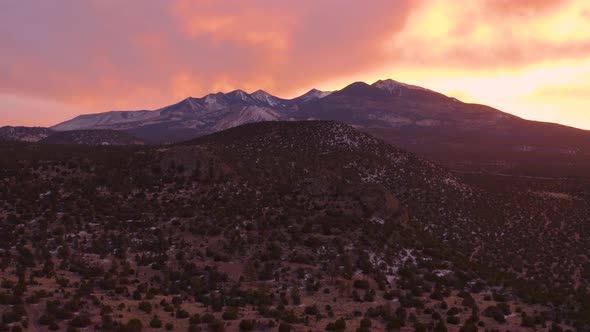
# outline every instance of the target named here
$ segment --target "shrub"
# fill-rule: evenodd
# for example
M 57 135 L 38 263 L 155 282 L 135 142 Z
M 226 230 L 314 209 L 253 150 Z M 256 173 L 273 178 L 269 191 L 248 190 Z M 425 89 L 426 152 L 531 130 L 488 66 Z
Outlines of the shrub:
M 155 328 L 161 328 L 163 324 L 161 320 L 156 316 L 155 316 L 151 319 L 150 323 L 150 327 Z
M 478 330 L 477 326 L 472 323 L 469 322 L 460 328 L 459 332 L 478 332 Z
M 500 302 L 505 302 L 507 299 L 506 295 L 498 293 L 493 293 L 493 297 L 495 301 Z
M 304 314 L 309 315 L 315 316 L 315 315 L 319 314 L 319 310 L 318 310 L 317 306 L 313 305 L 315 306 L 309 306 L 305 307 L 304 312 Z
M 86 316 L 82 315 L 78 315 L 76 316 L 70 320 L 69 324 L 70 326 L 84 328 L 90 325 L 91 324 L 91 320 Z
M 368 302 L 373 302 L 374 300 L 375 291 L 372 289 L 368 289 L 370 290 L 366 290 L 364 296 L 363 301 Z
M 107 314 L 103 314 L 101 317 L 101 326 L 102 330 L 109 330 L 114 329 L 114 324 L 113 320 L 111 316 Z
M 223 312 L 222 317 L 223 320 L 234 320 L 238 318 L 238 309 L 234 307 L 229 307 Z
M 427 332 L 427 325 L 423 323 L 417 322 L 416 322 L 414 326 L 414 328 L 415 332 Z
M 458 325 L 460 323 L 460 319 L 458 317 L 454 316 L 448 316 L 447 319 L 447 323 L 449 324 Z
M 200 332 L 202 331 L 201 327 L 195 324 L 190 324 L 188 328 L 188 332 Z
M 176 317 L 180 319 L 185 319 L 190 317 L 188 316 L 190 316 L 188 312 L 182 309 L 178 309 L 176 312 Z
M 326 331 L 345 331 L 346 329 L 346 321 L 343 319 L 338 319 L 337 321 L 327 324 L 326 329 Z
M 528 316 L 525 311 L 522 313 L 521 322 L 521 326 L 524 327 L 533 327 L 535 326 L 535 322 L 534 317 Z
M 300 305 L 301 303 L 300 292 L 298 287 L 293 287 L 291 291 L 291 295 L 292 301 L 294 305 Z
M 152 306 L 150 302 L 145 301 L 141 301 L 138 306 L 139 309 L 144 312 L 148 314 L 150 314 L 152 311 Z
M 367 290 L 370 288 L 369 283 L 367 280 L 355 280 L 353 284 L 354 287 L 358 289 L 362 289 Z
M 282 323 L 279 325 L 278 332 L 291 332 L 292 328 L 290 324 L 284 323 Z
M 370 319 L 368 318 L 363 318 L 360 323 L 360 327 L 369 328 L 372 326 L 372 323 Z
M 435 327 L 434 328 L 434 332 L 447 332 L 448 330 L 445 324 L 442 320 L 439 320 Z
M 454 307 L 453 307 L 447 311 L 447 315 L 451 316 L 455 316 L 460 313 L 459 312 L 458 308 Z
M 506 317 L 506 315 L 510 315 L 511 311 L 510 310 L 510 306 L 506 303 L 498 303 L 497 306 L 500 310 Z
M 46 314 L 42 314 L 37 322 L 41 325 L 49 325 L 54 322 L 55 322 L 55 317 L 51 315 Z
M 138 319 L 134 318 L 135 319 L 130 319 L 126 325 L 126 331 L 129 332 L 141 332 L 143 328 L 142 322 Z
M 356 330 L 356 332 L 369 332 L 372 324 L 370 319 L 366 318 L 365 318 L 361 320 L 360 325 Z
M 192 324 L 200 324 L 201 322 L 201 316 L 199 314 L 195 314 L 189 318 L 189 323 Z
M 211 331 L 217 332 L 224 331 L 225 329 L 225 324 L 223 321 L 216 319 L 214 320 L 208 324 L 209 327 Z
M 249 319 L 245 319 L 240 321 L 239 327 L 240 331 L 250 331 L 254 330 L 254 329 L 256 322 L 257 321 Z
M 487 317 L 493 318 L 495 320 L 500 323 L 505 323 L 506 321 L 504 315 L 502 311 L 499 307 L 495 306 L 490 306 L 484 310 L 482 314 Z
M 6 324 L 9 324 L 15 322 L 20 321 L 20 315 L 13 311 L 9 309 L 3 313 L 2 318 L 2 322 Z
M 212 315 L 208 313 L 207 313 L 203 315 L 200 322 L 208 324 L 214 321 L 215 319 L 216 318 Z

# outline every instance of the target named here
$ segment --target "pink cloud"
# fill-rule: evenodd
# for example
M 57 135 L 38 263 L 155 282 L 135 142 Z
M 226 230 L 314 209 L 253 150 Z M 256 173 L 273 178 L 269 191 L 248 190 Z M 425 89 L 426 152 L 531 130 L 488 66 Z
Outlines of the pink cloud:
M 413 7 L 413 1 L 376 1 L 367 6 L 354 1 L 251 1 L 184 1 L 172 2 L 155 0 L 139 1 L 85 1 L 62 0 L 33 5 L 22 2 L 4 2 L 0 11 L 0 37 L 7 51 L 0 55 L 0 94 L 15 94 L 74 104 L 93 111 L 163 106 L 187 95 L 199 96 L 218 88 L 266 89 L 281 95 L 289 94 L 303 86 L 312 86 L 317 81 L 378 67 L 388 56 L 382 46 L 382 40 L 403 26 L 405 19 Z
M 401 0 L 375 0 L 369 4 L 353 0 L 299 1 L 228 0 L 224 1 L 104 0 L 59 0 L 38 3 L 11 0 L 0 2 L 0 36 L 3 46 L 0 56 L 0 96 L 10 95 L 68 105 L 83 112 L 96 112 L 117 109 L 155 108 L 169 104 L 187 96 L 200 96 L 209 92 L 239 88 L 250 91 L 261 88 L 280 96 L 288 96 L 326 81 L 338 81 L 367 72 L 375 72 L 386 66 L 447 68 L 454 67 L 479 69 L 514 68 L 546 60 L 583 58 L 590 55 L 590 45 L 583 40 L 549 40 L 517 28 L 526 27 L 536 19 L 542 20 L 566 7 L 569 2 L 544 0 L 505 1 L 501 0 L 483 0 L 461 7 L 454 1 L 443 2 L 454 16 L 448 34 L 429 39 L 430 34 L 441 29 L 435 22 L 417 22 L 435 1 Z M 496 31 L 484 40 L 474 39 L 473 30 L 491 25 Z M 508 16 L 511 22 L 502 24 Z M 64 113 L 60 119 L 70 117 Z

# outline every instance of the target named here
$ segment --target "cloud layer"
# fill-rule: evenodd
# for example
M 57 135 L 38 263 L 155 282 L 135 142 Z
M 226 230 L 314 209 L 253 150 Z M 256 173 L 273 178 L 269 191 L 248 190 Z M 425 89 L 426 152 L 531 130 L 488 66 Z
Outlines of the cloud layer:
M 368 80 L 389 77 L 409 81 L 509 109 L 504 110 L 529 117 L 539 117 L 530 111 L 551 89 L 553 105 L 559 98 L 555 94 L 572 99 L 572 91 L 589 91 L 583 79 L 590 76 L 590 7 L 579 1 L 529 0 L 516 1 L 486 0 L 459 2 L 448 0 L 376 0 L 369 4 L 353 0 L 299 1 L 276 0 L 228 1 L 104 0 L 61 0 L 38 2 L 7 0 L 0 3 L 0 40 L 3 45 L 0 55 L 0 124 L 51 125 L 75 114 L 120 109 L 155 108 L 169 104 L 190 95 L 199 96 L 212 91 L 228 91 L 237 87 L 249 91 L 261 88 L 278 95 L 288 97 L 314 87 L 334 89 L 353 79 Z M 529 90 L 495 99 L 491 92 L 473 91 L 470 83 L 485 81 L 487 86 L 504 86 L 508 80 L 522 82 L 531 72 L 546 69 L 549 76 L 563 81 L 544 82 L 543 78 L 528 82 Z M 547 110 L 541 119 L 569 123 L 590 99 L 576 95 L 577 103 L 567 102 L 568 110 Z M 577 67 L 577 75 L 563 77 L 555 73 Z M 578 114 L 585 122 L 575 121 L 590 129 L 590 115 Z

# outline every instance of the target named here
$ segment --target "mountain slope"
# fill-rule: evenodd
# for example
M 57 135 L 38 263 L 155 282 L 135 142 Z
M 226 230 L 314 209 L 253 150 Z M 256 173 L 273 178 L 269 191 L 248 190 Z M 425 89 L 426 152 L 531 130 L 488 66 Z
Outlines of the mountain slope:
M 54 133 L 54 131 L 48 128 L 40 127 L 19 127 L 5 126 L 0 128 L 0 140 L 5 140 L 27 142 L 36 142 L 41 140 L 45 138 Z
M 314 103 L 308 103 L 298 112 L 302 120 L 308 118 L 341 121 L 381 138 L 388 142 L 420 154 L 454 169 L 473 171 L 487 171 L 546 176 L 588 176 L 585 171 L 590 165 L 590 132 L 561 125 L 526 120 L 483 105 L 464 103 L 432 91 L 391 81 L 379 81 L 374 84 L 355 83 Z
M 492 195 L 483 188 L 467 184 L 444 168 L 342 124 L 330 121 L 306 121 L 298 122 L 266 122 L 243 125 L 185 143 L 163 147 L 113 147 L 33 145 L 18 149 L 0 144 L 1 153 L 16 157 L 0 159 L 0 176 L 4 181 L 0 194 L 5 214 L 0 215 L 0 249 L 10 253 L 0 261 L 6 291 L 0 291 L 2 302 L 24 303 L 22 309 L 30 322 L 54 323 L 59 327 L 84 321 L 73 315 L 85 316 L 92 324 L 124 323 L 134 317 L 142 320 L 145 327 L 155 315 L 177 329 L 219 329 L 254 324 L 258 330 L 284 324 L 282 330 L 325 330 L 329 323 L 355 330 L 363 318 L 369 320 L 373 330 L 395 330 L 449 325 L 450 330 L 477 329 L 477 324 L 496 330 L 541 329 L 542 322 L 571 330 L 574 323 L 583 330 L 589 321 L 585 313 L 588 295 L 572 293 L 574 284 L 561 283 L 568 278 L 577 280 L 579 286 L 589 285 L 582 256 L 590 238 L 587 227 L 579 227 L 577 238 L 568 227 L 562 233 L 529 226 L 540 220 L 530 220 L 527 192 L 511 196 Z M 38 285 L 26 278 L 17 278 L 17 273 L 33 276 Z M 9 281 L 23 293 L 8 292 Z M 539 257 L 539 246 L 553 250 Z M 521 218 L 504 218 L 517 210 Z M 567 222 L 580 226 L 583 221 L 572 218 Z M 36 292 L 41 285 L 52 294 Z M 570 267 L 576 266 L 580 273 L 570 273 Z M 110 315 L 108 308 L 125 315 Z
M 51 144 L 74 145 L 141 145 L 145 143 L 143 141 L 124 132 L 114 130 L 102 129 L 95 129 L 93 130 L 76 130 L 57 132 L 39 141 L 40 144 Z
M 166 143 L 181 141 L 243 124 L 252 122 L 281 120 L 286 118 L 287 113 L 296 111 L 302 103 L 312 100 L 317 100 L 329 94 L 318 90 L 312 91 L 300 97 L 288 100 L 275 97 L 262 90 L 249 94 L 241 90 L 236 90 L 225 94 L 221 93 L 209 94 L 201 98 L 194 98 L 190 97 L 176 104 L 152 111 L 110 112 L 80 116 L 52 127 L 56 131 L 79 129 L 107 129 L 124 130 L 135 136 L 151 142 Z

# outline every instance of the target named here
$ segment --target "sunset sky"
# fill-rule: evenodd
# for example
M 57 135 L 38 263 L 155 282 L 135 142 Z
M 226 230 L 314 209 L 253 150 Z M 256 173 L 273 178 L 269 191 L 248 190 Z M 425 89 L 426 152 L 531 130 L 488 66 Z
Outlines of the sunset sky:
M 544 0 L 374 0 L 370 1 L 346 0 L 234 0 L 195 1 L 145 0 L 0 0 L 0 125 L 50 126 L 79 114 L 118 110 L 155 109 L 191 96 L 198 97 L 210 92 L 226 92 L 239 88 L 251 93 L 260 88 L 280 97 L 293 97 L 315 87 L 324 90 L 338 89 L 354 81 L 372 82 L 386 78 L 423 86 L 469 102 L 483 103 L 526 118 L 554 122 L 590 129 L 590 1 Z

